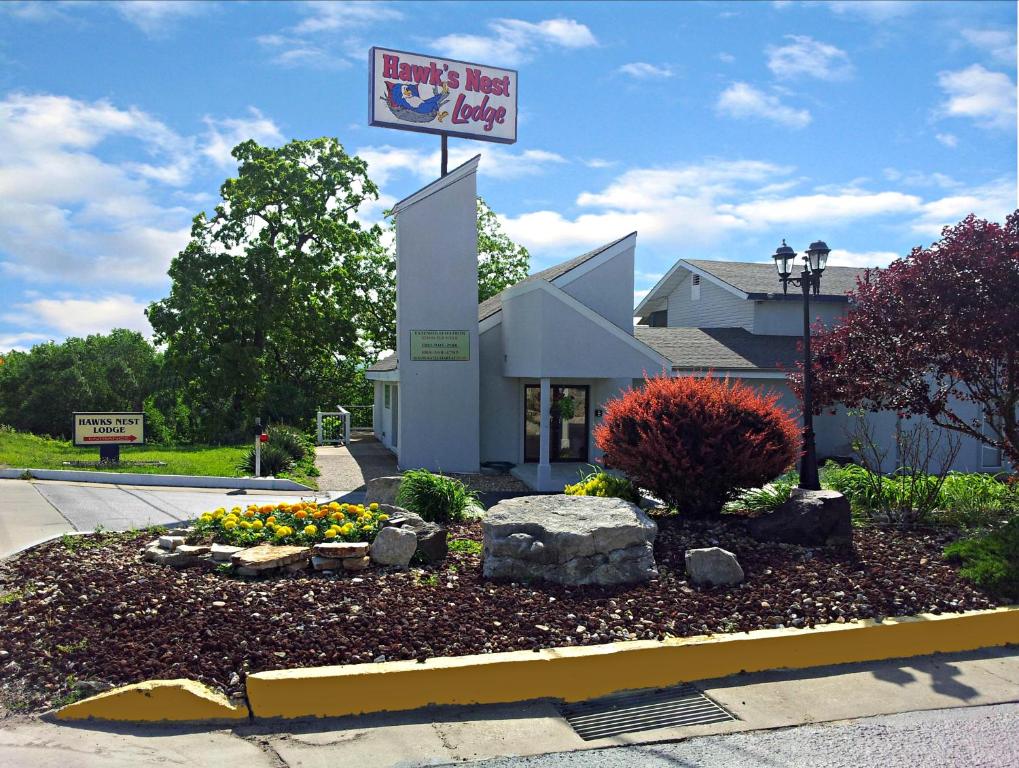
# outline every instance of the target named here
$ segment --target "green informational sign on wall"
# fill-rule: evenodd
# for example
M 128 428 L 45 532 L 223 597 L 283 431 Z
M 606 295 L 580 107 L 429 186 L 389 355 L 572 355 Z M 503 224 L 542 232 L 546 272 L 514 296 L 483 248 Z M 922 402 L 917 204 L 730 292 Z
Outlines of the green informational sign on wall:
M 470 361 L 470 342 L 468 330 L 410 330 L 411 350 L 411 361 Z

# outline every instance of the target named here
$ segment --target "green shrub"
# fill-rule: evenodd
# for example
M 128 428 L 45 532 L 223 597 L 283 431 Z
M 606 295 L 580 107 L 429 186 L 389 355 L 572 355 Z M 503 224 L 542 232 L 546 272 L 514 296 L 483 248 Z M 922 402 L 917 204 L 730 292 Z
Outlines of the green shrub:
M 608 473 L 602 469 L 591 466 L 591 472 L 586 475 L 582 474 L 578 483 L 564 487 L 564 493 L 568 495 L 608 497 L 619 498 L 636 504 L 640 504 L 640 492 L 629 479 Z
M 749 490 L 727 507 L 730 511 L 744 511 L 761 514 L 773 511 L 789 499 L 792 489 L 798 484 L 798 475 L 794 472 L 789 472 L 761 488 Z
M 398 505 L 418 514 L 426 521 L 443 523 L 463 520 L 469 508 L 478 504 L 477 494 L 469 489 L 460 481 L 454 478 L 434 474 L 424 469 L 405 471 L 396 500 Z
M 945 555 L 948 559 L 963 563 L 959 573 L 993 595 L 1012 600 L 1019 599 L 1019 515 L 1011 519 L 1001 527 L 978 536 L 954 542 L 945 549 Z
M 291 469 L 294 465 L 293 457 L 285 450 L 269 442 L 261 445 L 260 466 L 261 476 L 272 476 L 277 477 Z M 240 470 L 250 475 L 255 475 L 255 450 L 252 446 L 247 453 L 245 458 L 239 466 Z
M 473 555 L 477 555 L 482 552 L 482 543 L 469 539 L 453 539 L 448 542 L 448 549 L 450 552 Z
M 304 433 L 297 429 L 286 425 L 273 425 L 268 428 L 269 444 L 284 451 L 289 454 L 295 463 L 303 460 L 309 453 L 313 453 L 313 443 Z
M 932 522 L 958 526 L 984 526 L 1019 511 L 1019 485 L 1007 483 L 1005 477 L 976 473 L 949 472 L 937 494 L 936 510 L 929 516 Z M 894 475 L 879 477 L 856 465 L 841 466 L 829 461 L 823 468 L 821 478 L 824 487 L 841 493 L 847 497 L 855 514 L 870 517 L 889 509 L 910 509 L 925 501 L 938 480 L 936 476 L 921 478 Z

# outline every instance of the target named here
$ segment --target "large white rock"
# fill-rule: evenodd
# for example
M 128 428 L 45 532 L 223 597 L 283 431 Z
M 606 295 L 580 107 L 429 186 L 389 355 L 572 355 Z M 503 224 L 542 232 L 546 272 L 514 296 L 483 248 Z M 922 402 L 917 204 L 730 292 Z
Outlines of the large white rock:
M 383 476 L 370 479 L 366 482 L 365 496 L 368 503 L 372 502 L 376 502 L 380 504 L 396 504 L 396 497 L 399 492 L 402 481 L 402 475 L 396 476 Z
M 691 581 L 698 584 L 721 585 L 729 586 L 741 583 L 744 579 L 744 573 L 734 554 L 718 547 L 687 550 L 685 554 L 685 566 Z
M 404 567 L 408 566 L 417 548 L 417 537 L 413 531 L 394 527 L 385 527 L 380 530 L 370 548 L 370 555 L 372 560 L 381 565 Z
M 484 543 L 483 554 L 484 577 L 524 581 L 541 580 L 571 585 L 595 584 L 604 585 L 642 582 L 658 576 L 652 548 L 658 527 L 638 506 L 620 499 L 582 496 L 549 495 L 517 497 L 500 502 L 490 509 L 483 520 Z

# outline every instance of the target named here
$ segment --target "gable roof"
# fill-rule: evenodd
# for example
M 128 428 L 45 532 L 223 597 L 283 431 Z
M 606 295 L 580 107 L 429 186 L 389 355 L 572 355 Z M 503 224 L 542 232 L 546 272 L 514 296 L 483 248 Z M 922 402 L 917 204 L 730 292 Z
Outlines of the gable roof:
M 792 370 L 795 364 L 803 356 L 797 350 L 798 336 L 756 335 L 741 328 L 648 327 L 639 325 L 634 328 L 636 338 L 655 350 L 672 363 L 673 369 L 763 371 Z
M 756 263 L 686 259 L 685 262 L 711 275 L 744 293 L 748 294 L 748 298 L 756 298 L 779 294 L 781 285 L 773 263 Z M 863 268 L 833 266 L 825 269 L 821 281 L 821 295 L 832 296 L 843 296 L 856 288 L 856 280 L 858 276 L 862 277 L 867 269 Z
M 574 258 L 528 276 L 514 285 L 508 287 L 498 294 L 480 303 L 478 317 L 480 322 L 500 311 L 502 307 L 502 297 L 506 292 L 520 285 L 537 280 L 543 280 L 550 283 L 588 262 L 614 246 L 631 237 L 637 233 L 631 233 L 627 235 Z
M 626 240 L 635 236 L 637 232 L 633 232 L 581 255 L 528 276 L 497 294 L 478 304 L 478 317 L 479 323 L 501 312 L 503 298 L 506 293 L 521 285 L 539 280 L 551 283 L 590 262 L 600 255 Z M 391 353 L 378 360 L 366 370 L 370 373 L 378 373 L 398 370 L 398 362 L 395 353 Z

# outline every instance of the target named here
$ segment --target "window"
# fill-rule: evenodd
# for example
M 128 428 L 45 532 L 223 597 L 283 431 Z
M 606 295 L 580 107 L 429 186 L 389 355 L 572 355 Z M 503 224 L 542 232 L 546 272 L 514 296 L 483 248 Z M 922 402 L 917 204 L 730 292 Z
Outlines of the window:
M 1001 468 L 1003 463 L 1002 449 L 991 446 L 982 443 L 980 447 L 981 455 L 981 468 L 992 469 Z M 997 439 L 999 436 L 994 428 L 985 418 L 982 424 L 981 432 L 986 438 Z
M 384 409 L 390 409 L 391 405 L 391 399 L 390 384 L 384 384 Z
M 693 274 L 691 281 L 691 300 L 700 300 L 700 275 Z

